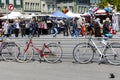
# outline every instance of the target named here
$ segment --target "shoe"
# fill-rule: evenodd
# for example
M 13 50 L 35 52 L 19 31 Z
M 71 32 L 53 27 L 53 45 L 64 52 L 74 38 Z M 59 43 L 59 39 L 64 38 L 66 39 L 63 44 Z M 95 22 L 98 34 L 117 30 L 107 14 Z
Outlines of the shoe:
M 53 37 L 56 37 L 56 34 L 54 34 Z

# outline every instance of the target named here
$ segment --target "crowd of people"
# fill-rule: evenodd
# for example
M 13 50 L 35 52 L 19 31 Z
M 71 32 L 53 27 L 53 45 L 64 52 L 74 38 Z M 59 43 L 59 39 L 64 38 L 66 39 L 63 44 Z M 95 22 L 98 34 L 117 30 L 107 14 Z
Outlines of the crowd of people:
M 92 34 L 94 34 L 96 38 L 97 37 L 102 37 L 100 36 L 108 34 L 110 33 L 110 29 L 111 23 L 110 18 L 107 17 L 106 20 L 103 21 L 103 23 L 101 23 L 99 18 L 96 18 L 92 20 L 89 23 L 86 18 L 83 17 L 82 19 L 80 18 L 65 18 L 59 19 L 61 18 L 54 18 L 56 17 L 52 18 L 40 19 L 33 18 L 29 20 L 22 19 L 18 18 L 20 19 L 10 20 L 2 20 L 1 24 L 0 28 L 1 26 L 0 33 L 1 33 L 0 36 L 9 37 L 13 37 L 12 35 L 14 35 L 14 37 L 20 37 L 19 36 L 23 37 L 27 36 L 40 37 L 40 35 L 46 34 L 45 35 L 53 34 L 53 38 L 54 37 L 58 36 L 56 35 L 61 33 L 64 35 L 62 36 L 76 37 L 83 36 L 89 34 L 92 30 Z

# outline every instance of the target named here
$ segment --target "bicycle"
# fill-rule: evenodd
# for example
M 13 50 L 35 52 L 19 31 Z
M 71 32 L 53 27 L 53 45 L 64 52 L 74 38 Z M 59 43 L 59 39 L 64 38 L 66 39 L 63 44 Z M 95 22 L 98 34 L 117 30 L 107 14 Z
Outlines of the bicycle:
M 83 64 L 91 62 L 94 57 L 94 55 L 98 50 L 99 55 L 99 59 L 100 63 L 99 64 L 101 63 L 103 58 L 107 60 L 108 62 L 109 63 L 113 65 L 119 65 L 120 63 L 120 57 L 119 59 L 120 56 L 115 50 L 110 43 L 105 40 L 107 38 L 100 39 L 100 41 L 101 43 L 99 44 L 103 44 L 103 51 L 101 51 L 94 41 L 92 37 L 93 36 L 87 38 L 88 40 L 88 42 L 79 43 L 74 47 L 73 52 L 73 57 L 76 62 Z
M 60 61 L 60 60 L 62 57 L 63 52 L 61 46 L 59 44 L 55 43 L 48 43 L 50 44 L 43 43 L 43 46 L 42 44 L 41 49 L 36 47 L 33 43 L 32 38 L 31 36 L 26 43 L 24 47 L 20 47 L 19 50 L 20 52 L 15 55 L 16 58 L 18 62 L 28 62 L 32 60 L 36 50 L 36 53 L 37 51 L 40 60 L 41 62 L 42 57 L 46 62 L 51 63 L 55 63 L 59 61 Z
M 16 60 L 15 57 L 15 53 L 18 53 L 19 52 L 19 48 L 15 42 L 14 41 L 10 41 L 9 39 L 1 37 L 0 40 L 0 56 L 1 56 L 3 60 L 7 61 L 11 61 Z

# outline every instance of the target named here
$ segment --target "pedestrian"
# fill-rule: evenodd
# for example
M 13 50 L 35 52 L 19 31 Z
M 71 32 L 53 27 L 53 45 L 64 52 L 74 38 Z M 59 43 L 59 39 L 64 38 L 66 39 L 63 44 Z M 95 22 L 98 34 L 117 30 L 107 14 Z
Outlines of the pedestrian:
M 66 17 L 63 21 L 64 21 L 64 29 L 63 34 L 64 36 L 68 36 L 69 34 L 68 30 L 69 31 L 70 22 Z
M 79 33 L 77 25 L 77 20 L 79 19 L 75 18 L 73 22 L 73 31 L 72 36 L 74 37 L 78 37 L 80 33 Z
M 30 22 L 31 21 L 27 20 L 25 22 L 25 35 L 28 36 L 29 36 L 30 32 Z
M 110 32 L 110 25 L 111 23 L 110 18 L 107 17 L 104 23 L 103 24 L 103 35 L 106 37 L 112 37 L 112 34 Z
M 35 36 L 38 26 L 38 24 L 36 20 L 33 20 L 30 24 L 30 34 L 33 38 Z
M 82 26 L 84 28 L 86 26 L 83 26 L 83 21 L 79 19 L 77 19 L 77 24 L 78 36 L 79 36 L 82 30 Z M 83 37 L 83 34 L 82 35 Z
M 8 34 L 9 24 L 8 20 L 6 20 L 3 26 L 4 37 L 8 37 Z
M 19 20 L 16 19 L 14 25 L 15 31 L 14 29 L 15 33 L 15 37 L 18 37 L 19 35 L 20 25 L 19 24 Z
M 25 20 L 21 19 L 20 24 L 19 22 L 20 28 L 21 36 L 24 37 L 25 35 Z
M 101 28 L 100 24 L 100 20 L 101 19 L 97 18 L 93 21 L 93 26 L 95 31 L 94 35 L 95 33 L 95 37 L 101 37 L 101 29 L 99 28 Z
M 52 20 L 53 32 L 53 37 L 56 37 L 58 33 L 58 23 L 56 18 L 54 18 L 53 22 Z

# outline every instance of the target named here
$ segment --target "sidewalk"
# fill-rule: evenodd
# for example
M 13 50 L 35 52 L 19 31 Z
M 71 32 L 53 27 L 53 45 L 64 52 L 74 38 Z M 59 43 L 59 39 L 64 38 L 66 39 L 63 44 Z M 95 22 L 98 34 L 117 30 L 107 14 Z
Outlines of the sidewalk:
M 53 34 L 40 35 L 40 37 L 35 36 L 37 37 L 33 37 L 35 38 L 69 38 L 67 39 L 72 38 L 84 38 L 85 36 L 74 37 L 70 36 L 64 36 L 63 33 L 59 33 L 61 34 L 57 34 L 56 37 L 53 37 Z M 117 33 L 113 35 L 113 38 L 120 38 L 120 32 L 117 32 Z M 11 38 L 15 38 L 15 37 L 14 33 Z M 22 38 L 21 35 L 20 34 L 18 38 Z M 27 38 L 27 37 L 28 36 L 24 37 L 23 38 Z

